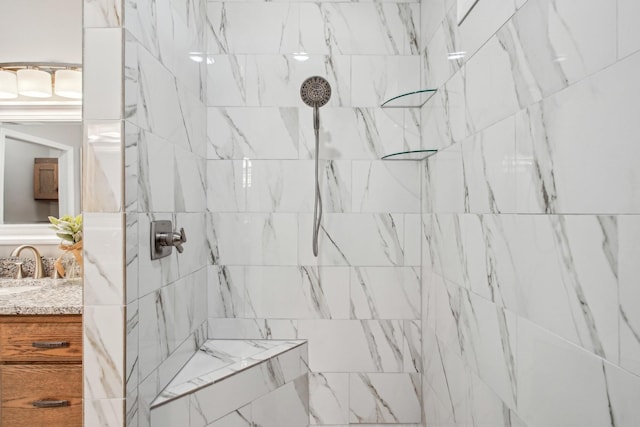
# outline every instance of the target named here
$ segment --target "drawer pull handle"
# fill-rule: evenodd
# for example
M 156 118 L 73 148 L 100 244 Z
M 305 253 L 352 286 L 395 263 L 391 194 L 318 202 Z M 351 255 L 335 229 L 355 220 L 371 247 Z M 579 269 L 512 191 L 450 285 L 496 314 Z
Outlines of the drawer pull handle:
M 52 342 L 47 342 L 35 341 L 37 342 L 32 342 L 32 346 L 36 348 L 44 348 L 48 349 L 53 348 L 65 348 L 70 346 L 69 342 L 64 341 Z
M 37 400 L 32 402 L 32 405 L 37 408 L 51 408 L 64 407 L 69 406 L 69 401 L 67 400 Z

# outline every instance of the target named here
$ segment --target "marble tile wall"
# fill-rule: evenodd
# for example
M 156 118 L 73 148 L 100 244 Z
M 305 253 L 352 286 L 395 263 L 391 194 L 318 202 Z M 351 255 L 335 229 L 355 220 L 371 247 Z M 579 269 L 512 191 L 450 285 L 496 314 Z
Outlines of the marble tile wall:
M 391 425 L 415 426 L 421 424 L 420 265 L 420 165 L 416 162 L 386 162 L 378 159 L 387 153 L 420 148 L 419 110 L 389 111 L 378 108 L 385 99 L 421 88 L 419 35 L 420 25 L 420 3 L 411 0 L 290 2 L 208 1 L 207 6 L 207 41 L 212 64 L 207 67 L 207 242 L 210 256 L 208 308 L 210 338 L 296 338 L 309 340 L 310 425 Z M 314 183 L 314 137 L 311 108 L 303 104 L 298 91 L 303 80 L 313 75 L 325 76 L 332 86 L 332 99 L 321 110 L 320 180 L 324 210 L 317 258 L 311 253 Z M 307 51 L 309 59 L 302 62 L 293 59 L 293 52 Z
M 207 301 L 206 200 L 206 62 L 199 61 L 206 57 L 206 2 L 198 0 L 184 2 L 165 1 L 145 2 L 124 1 L 124 97 L 123 101 L 126 179 L 126 278 L 127 347 L 126 354 L 126 426 L 151 426 L 149 405 L 206 338 Z M 150 261 L 150 223 L 155 220 L 171 220 L 176 230 L 183 226 L 187 236 L 183 255 L 174 250 L 171 257 Z
M 640 221 L 637 130 L 640 57 L 637 32 L 628 25 L 639 9 L 629 1 L 530 0 L 513 2 L 481 0 L 461 26 L 457 26 L 455 0 L 422 1 L 422 66 L 426 83 L 440 89 L 433 101 L 421 108 L 422 146 L 440 148 L 440 153 L 426 161 L 422 170 L 422 299 L 423 407 L 425 423 L 430 426 L 635 426 L 640 418 L 636 402 L 640 393 L 639 319 L 634 309 L 640 303 L 637 264 Z M 467 52 L 465 57 L 449 61 L 448 52 Z

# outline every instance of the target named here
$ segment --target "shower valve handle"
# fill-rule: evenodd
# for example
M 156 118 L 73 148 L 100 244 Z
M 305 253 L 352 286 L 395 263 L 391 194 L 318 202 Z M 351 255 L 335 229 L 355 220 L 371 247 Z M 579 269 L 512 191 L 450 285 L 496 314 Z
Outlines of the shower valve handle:
M 179 234 L 178 232 L 164 233 L 157 233 L 156 238 L 156 244 L 159 246 L 174 246 L 179 253 L 182 253 L 184 249 L 183 248 L 182 243 L 185 243 L 187 240 L 184 228 L 181 228 Z

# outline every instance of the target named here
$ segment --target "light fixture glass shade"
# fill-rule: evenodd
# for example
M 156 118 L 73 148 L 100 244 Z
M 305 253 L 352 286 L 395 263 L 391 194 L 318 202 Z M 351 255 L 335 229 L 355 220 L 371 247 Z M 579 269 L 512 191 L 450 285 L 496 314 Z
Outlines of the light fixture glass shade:
M 44 71 L 32 69 L 23 69 L 17 71 L 18 89 L 18 93 L 21 95 L 30 97 L 45 98 L 52 96 L 52 82 L 50 73 Z
M 55 72 L 55 94 L 63 97 L 77 99 L 82 99 L 82 72 L 74 70 L 59 70 Z
M 10 99 L 17 98 L 18 95 L 17 88 L 16 74 L 10 71 L 0 70 L 0 99 Z

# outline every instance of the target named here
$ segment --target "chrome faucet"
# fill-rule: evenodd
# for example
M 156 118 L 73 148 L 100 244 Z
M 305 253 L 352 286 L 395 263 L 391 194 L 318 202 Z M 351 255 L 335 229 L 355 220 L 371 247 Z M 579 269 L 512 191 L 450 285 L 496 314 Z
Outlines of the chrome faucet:
M 44 277 L 44 268 L 41 255 L 37 249 L 33 246 L 29 245 L 21 245 L 12 251 L 11 256 L 14 257 L 19 257 L 19 255 L 23 249 L 30 249 L 35 259 L 35 265 L 33 279 L 39 279 Z

